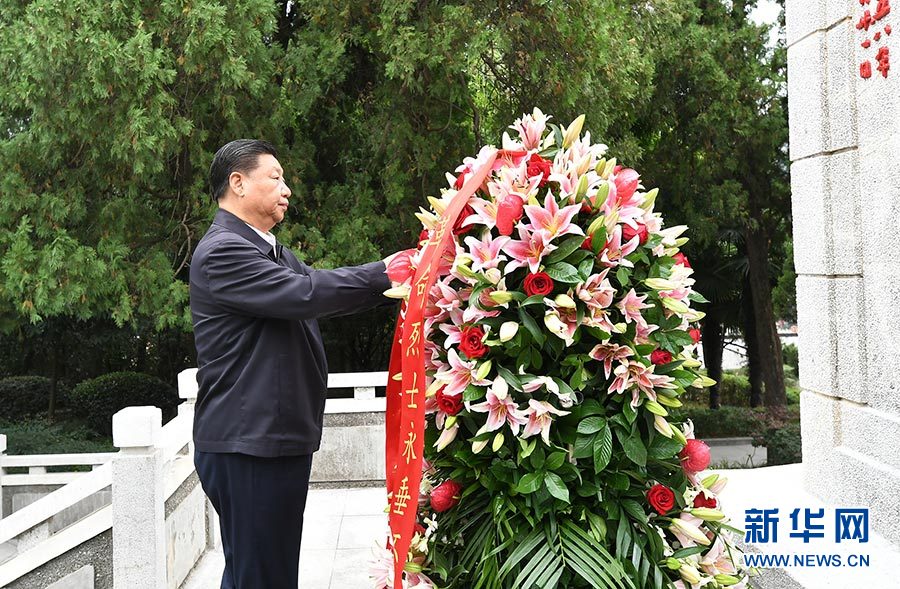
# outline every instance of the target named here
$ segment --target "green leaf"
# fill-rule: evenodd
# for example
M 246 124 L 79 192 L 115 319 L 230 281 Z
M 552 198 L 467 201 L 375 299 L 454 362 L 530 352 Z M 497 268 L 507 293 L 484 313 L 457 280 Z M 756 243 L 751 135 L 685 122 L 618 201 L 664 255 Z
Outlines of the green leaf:
M 612 453 L 612 432 L 608 425 L 604 423 L 604 427 L 594 439 L 593 448 L 594 472 L 597 474 L 604 470 L 609 463 Z
M 532 316 L 523 309 L 521 307 L 518 311 L 520 321 L 528 331 L 538 346 L 543 346 L 545 339 L 544 334 Z
M 539 489 L 543 481 L 543 473 L 537 472 L 531 472 L 524 475 L 520 480 L 516 488 L 519 493 L 528 494 L 532 493 Z
M 555 497 L 567 503 L 570 502 L 568 489 L 562 479 L 556 473 L 548 472 L 544 481 L 549 492 Z
M 521 382 L 519 378 L 506 368 L 498 364 L 496 367 L 498 373 L 511 387 L 517 391 L 521 392 L 523 391 Z
M 463 397 L 464 401 L 476 401 L 484 398 L 485 394 L 485 390 L 484 388 L 469 384 L 463 393 Z
M 586 281 L 590 276 L 593 270 L 594 266 L 594 260 L 591 258 L 587 258 L 578 265 L 578 271 L 581 277 Z
M 558 245 L 557 249 L 550 253 L 544 261 L 544 263 L 548 265 L 565 260 L 567 257 L 578 249 L 584 241 L 584 237 L 580 236 L 574 236 L 568 238 Z
M 618 281 L 623 288 L 627 286 L 629 282 L 629 278 L 630 274 L 628 269 L 623 266 L 617 270 L 616 275 Z
M 592 455 L 594 446 L 594 440 L 595 436 L 591 435 L 592 436 L 579 435 L 576 439 L 574 446 L 574 450 L 573 454 L 576 459 L 581 459 L 590 457 Z
M 564 262 L 560 262 L 556 264 L 545 268 L 545 272 L 555 281 L 572 284 L 582 281 L 576 268 L 570 264 Z
M 699 554 L 706 550 L 709 547 L 700 545 L 678 550 L 673 553 L 672 557 L 678 559 L 684 558 L 695 554 Z
M 640 432 L 636 429 L 633 434 L 621 441 L 626 455 L 631 461 L 640 466 L 646 466 L 647 456 L 647 451 L 641 439 Z
M 634 519 L 639 522 L 646 523 L 647 521 L 647 516 L 640 504 L 636 501 L 632 499 L 622 499 L 620 503 L 623 509 Z
M 607 427 L 606 419 L 598 416 L 592 416 L 584 419 L 580 422 L 577 429 L 578 433 L 587 435 L 594 434 L 600 431 L 605 427 Z
M 512 551 L 499 571 L 498 574 L 501 579 L 505 577 L 515 566 L 538 546 L 545 537 L 540 529 L 536 529 L 530 534 Z
M 563 463 L 565 459 L 565 452 L 553 452 L 547 459 L 544 467 L 548 470 L 555 470 L 559 468 Z
M 519 306 L 522 307 L 537 304 L 542 304 L 545 297 L 545 295 L 533 295 L 529 297 L 520 302 Z
M 657 459 L 668 459 L 678 454 L 683 447 L 679 441 L 659 435 L 654 438 L 648 450 L 648 456 Z

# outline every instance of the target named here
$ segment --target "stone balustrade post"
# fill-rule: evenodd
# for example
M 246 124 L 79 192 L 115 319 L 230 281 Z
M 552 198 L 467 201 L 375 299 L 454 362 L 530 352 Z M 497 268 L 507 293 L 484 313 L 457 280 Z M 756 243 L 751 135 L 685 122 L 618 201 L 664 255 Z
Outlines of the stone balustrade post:
M 167 586 L 167 562 L 165 532 L 163 458 L 157 442 L 162 425 L 161 409 L 154 407 L 128 407 L 113 415 L 113 444 L 121 450 L 112 460 L 113 552 L 113 589 L 157 589 Z
M 5 434 L 0 434 L 0 519 L 4 518 L 3 503 L 3 489 L 2 485 L 3 471 L 3 461 L 5 457 L 6 453 L 7 445 L 7 438 Z

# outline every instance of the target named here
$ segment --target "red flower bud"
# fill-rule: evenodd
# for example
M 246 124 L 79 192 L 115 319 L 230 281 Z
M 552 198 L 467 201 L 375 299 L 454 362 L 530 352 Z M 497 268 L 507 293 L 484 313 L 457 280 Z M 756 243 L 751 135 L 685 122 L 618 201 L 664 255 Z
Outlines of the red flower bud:
M 496 225 L 500 234 L 506 236 L 511 235 L 515 225 L 523 215 L 524 209 L 524 203 L 521 198 L 515 195 L 508 195 L 498 204 L 497 220 Z
M 672 354 L 667 351 L 659 349 L 655 349 L 651 354 L 651 361 L 654 365 L 658 365 L 670 363 L 672 360 Z
M 694 328 L 693 328 L 689 330 L 689 334 L 695 344 L 700 342 L 701 338 L 701 333 L 700 329 Z
M 643 245 L 648 240 L 648 232 L 646 227 L 644 224 L 638 223 L 637 229 L 632 228 L 629 224 L 623 224 L 622 229 L 622 240 L 625 242 L 631 241 L 635 236 L 639 236 L 639 244 Z
M 458 235 L 465 234 L 473 228 L 473 225 L 469 224 L 464 224 L 465 220 L 471 215 L 475 214 L 474 210 L 470 205 L 466 204 L 460 213 L 454 224 L 452 231 L 454 235 Z
M 711 496 L 707 497 L 705 493 L 701 492 L 694 498 L 693 503 L 693 507 L 698 508 L 703 508 L 716 509 L 718 504 L 717 499 Z
M 460 484 L 452 480 L 447 480 L 442 483 L 433 489 L 431 496 L 431 506 L 436 512 L 441 513 L 446 511 L 456 506 L 459 502 L 462 488 Z
M 548 160 L 543 158 L 536 153 L 533 153 L 530 157 L 527 164 L 527 173 L 529 177 L 535 177 L 541 174 L 543 175 L 538 186 L 543 188 L 548 182 L 548 180 L 551 170 L 552 163 Z
M 679 252 L 673 256 L 675 261 L 675 265 L 681 264 L 688 268 L 692 268 L 687 257 L 683 253 Z
M 683 450 L 679 454 L 684 470 L 688 472 L 696 473 L 705 470 L 709 465 L 711 460 L 709 447 L 705 442 L 695 439 L 689 439 Z
M 616 173 L 615 179 L 615 183 L 617 191 L 617 197 L 620 202 L 630 199 L 637 189 L 639 182 L 639 174 L 633 169 L 627 168 Z

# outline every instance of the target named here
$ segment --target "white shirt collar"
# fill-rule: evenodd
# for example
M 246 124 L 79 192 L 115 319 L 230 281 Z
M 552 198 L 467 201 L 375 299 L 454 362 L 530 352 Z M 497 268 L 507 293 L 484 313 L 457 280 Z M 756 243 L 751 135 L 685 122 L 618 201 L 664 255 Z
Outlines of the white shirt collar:
M 275 236 L 270 232 L 262 232 L 257 228 L 249 224 L 247 224 L 250 228 L 254 230 L 257 234 L 273 246 L 273 253 L 277 253 L 276 249 L 276 245 L 277 241 Z

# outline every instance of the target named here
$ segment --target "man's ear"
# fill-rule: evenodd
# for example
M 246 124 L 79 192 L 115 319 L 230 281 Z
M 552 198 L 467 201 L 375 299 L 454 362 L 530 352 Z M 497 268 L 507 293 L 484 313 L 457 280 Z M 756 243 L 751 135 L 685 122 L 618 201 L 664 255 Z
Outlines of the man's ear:
M 244 186 L 243 182 L 244 178 L 240 172 L 234 171 L 229 176 L 229 186 L 232 192 L 239 197 L 243 197 L 244 193 Z

